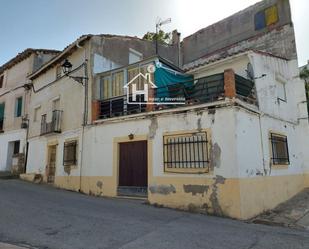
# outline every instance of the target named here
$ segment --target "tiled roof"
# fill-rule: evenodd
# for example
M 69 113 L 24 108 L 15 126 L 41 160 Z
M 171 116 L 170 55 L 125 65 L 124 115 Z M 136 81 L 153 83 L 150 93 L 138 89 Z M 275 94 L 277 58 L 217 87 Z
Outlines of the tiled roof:
M 46 49 L 38 49 L 28 48 L 23 51 L 24 52 L 19 53 L 13 58 L 4 64 L 0 67 L 0 73 L 1 73 L 6 70 L 12 67 L 18 63 L 22 61 L 28 57 L 33 53 L 50 53 L 50 54 L 54 53 L 55 55 L 59 53 L 60 52 L 56 50 Z
M 185 71 L 189 71 L 202 66 L 230 57 L 241 54 L 247 52 L 254 52 L 262 55 L 269 56 L 284 60 L 288 60 L 289 59 L 279 56 L 278 56 L 268 52 L 254 49 L 232 49 L 234 48 L 230 49 L 220 50 L 213 53 L 205 56 L 199 59 L 187 64 L 183 66 L 183 70 Z

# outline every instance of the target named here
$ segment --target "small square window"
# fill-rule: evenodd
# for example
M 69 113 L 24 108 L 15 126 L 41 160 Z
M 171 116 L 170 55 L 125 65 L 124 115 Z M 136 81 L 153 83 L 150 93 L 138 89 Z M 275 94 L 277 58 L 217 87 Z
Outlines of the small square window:
M 65 142 L 64 145 L 63 164 L 64 166 L 68 166 L 77 165 L 77 141 L 69 141 L 71 142 Z
M 288 145 L 287 138 L 286 136 L 273 133 L 271 133 L 270 136 L 271 147 L 272 153 L 272 158 L 271 158 L 273 166 L 274 165 L 288 165 L 290 164 L 289 157 Z

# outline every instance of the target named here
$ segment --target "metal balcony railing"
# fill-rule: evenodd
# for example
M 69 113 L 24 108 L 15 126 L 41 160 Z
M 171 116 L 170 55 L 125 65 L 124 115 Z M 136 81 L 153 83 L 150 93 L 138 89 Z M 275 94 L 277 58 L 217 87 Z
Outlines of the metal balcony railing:
M 62 115 L 62 111 L 60 110 L 54 110 L 52 113 L 52 118 L 51 122 L 47 122 L 46 119 L 47 119 L 47 115 L 46 114 L 42 115 L 41 124 L 41 133 L 39 134 L 43 135 L 53 133 L 61 133 L 61 127 Z
M 225 94 L 224 85 L 224 74 L 221 73 L 197 79 L 194 84 L 178 83 L 167 86 L 156 88 L 154 91 L 154 97 L 167 96 L 172 99 L 184 99 L 185 103 L 182 105 L 170 103 L 168 104 L 157 104 L 151 109 L 152 111 L 182 107 L 188 105 L 192 105 L 213 102 L 224 98 Z M 143 104 L 143 99 L 137 99 L 138 104 L 132 104 L 132 100 L 130 105 L 127 100 L 128 96 L 124 95 L 102 100 L 99 100 L 99 112 L 98 119 L 103 119 L 120 116 L 129 115 L 136 113 L 145 112 L 147 111 L 147 103 Z M 242 99 L 251 103 L 256 103 L 256 98 L 254 90 L 254 82 L 235 74 L 235 84 L 237 97 Z M 137 97 L 143 98 L 143 95 Z

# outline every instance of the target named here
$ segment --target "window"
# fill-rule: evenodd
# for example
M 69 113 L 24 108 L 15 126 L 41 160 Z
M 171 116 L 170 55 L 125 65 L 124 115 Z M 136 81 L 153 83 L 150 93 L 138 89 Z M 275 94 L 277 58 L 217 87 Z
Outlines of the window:
M 285 83 L 281 82 L 278 82 L 277 86 L 278 100 L 280 100 L 286 102 L 287 100 L 286 94 L 286 90 Z
M 287 137 L 286 136 L 272 133 L 270 134 L 270 138 L 272 153 L 272 158 L 271 158 L 273 166 L 274 165 L 287 165 L 290 163 L 289 160 L 289 155 L 288 148 Z
M 22 97 L 18 97 L 16 100 L 15 107 L 15 117 L 21 117 L 22 113 L 22 102 L 23 98 Z
M 42 107 L 38 106 L 34 108 L 34 112 L 33 121 L 35 122 L 39 121 L 38 118 L 40 114 L 40 110 L 41 108 Z
M 4 75 L 0 75 L 0 88 L 4 87 L 3 86 L 4 79 Z
M 20 141 L 16 141 L 14 142 L 13 153 L 14 155 L 19 154 L 20 145 Z
M 0 131 L 3 131 L 4 121 L 5 106 L 5 103 L 1 103 L 0 106 Z
M 124 72 L 122 71 L 118 72 L 116 72 L 111 75 L 101 77 L 100 84 L 100 98 L 103 99 L 107 99 L 115 97 L 124 95 L 123 86 L 124 88 Z
M 197 132 L 195 133 L 190 133 L 178 135 L 172 135 L 164 136 L 164 167 L 166 172 L 195 172 L 200 173 L 209 171 L 209 156 L 207 134 L 206 132 Z
M 55 99 L 52 101 L 52 111 L 59 110 L 60 110 L 60 98 L 59 97 Z
M 62 69 L 61 65 L 58 65 L 56 68 L 56 79 L 58 79 L 62 77 Z
M 142 60 L 143 55 L 139 52 L 135 50 L 130 48 L 129 51 L 129 64 L 132 64 Z
M 63 165 L 66 166 L 77 165 L 77 141 L 71 141 L 69 142 L 65 142 L 64 145 Z
M 270 7 L 259 12 L 255 14 L 254 20 L 255 24 L 255 29 L 256 31 L 261 30 L 272 25 L 277 23 L 279 21 L 278 10 L 276 5 L 274 5 Z

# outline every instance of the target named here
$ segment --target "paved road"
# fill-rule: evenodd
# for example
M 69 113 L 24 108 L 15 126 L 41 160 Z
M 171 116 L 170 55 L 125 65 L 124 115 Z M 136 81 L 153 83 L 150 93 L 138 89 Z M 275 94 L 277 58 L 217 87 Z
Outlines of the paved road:
M 67 191 L 60 190 L 44 185 L 36 185 L 16 180 L 0 180 L 0 242 L 18 245 L 27 245 L 31 248 L 68 249 L 116 248 L 131 249 L 193 249 L 198 248 L 223 249 L 281 249 L 288 248 L 292 249 L 309 248 L 309 232 L 260 225 L 248 224 L 238 221 L 159 208 L 155 208 L 144 204 L 139 201 L 116 199 L 97 198 Z

